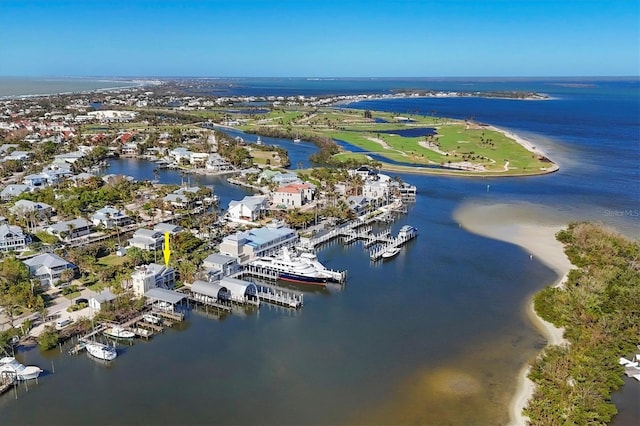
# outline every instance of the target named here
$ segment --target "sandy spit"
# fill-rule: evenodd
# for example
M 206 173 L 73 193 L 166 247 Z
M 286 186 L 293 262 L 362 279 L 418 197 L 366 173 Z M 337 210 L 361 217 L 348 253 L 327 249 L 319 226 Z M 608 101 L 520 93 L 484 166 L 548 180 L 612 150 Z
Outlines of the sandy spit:
M 503 204 L 485 205 L 469 203 L 458 209 L 454 214 L 454 218 L 467 230 L 480 235 L 514 244 L 523 248 L 557 273 L 559 278 L 555 285 L 562 286 L 566 280 L 572 265 L 564 252 L 563 246 L 555 237 L 556 233 L 567 225 L 561 219 L 536 206 L 517 204 Z M 527 424 L 529 419 L 521 413 L 534 392 L 534 383 L 528 379 L 529 366 L 525 366 L 519 373 L 517 388 L 509 408 L 510 420 L 509 425 L 516 426 Z M 532 299 L 527 304 L 526 313 L 536 328 L 547 340 L 549 345 L 562 345 L 567 343 L 563 336 L 564 330 L 542 319 L 535 313 Z

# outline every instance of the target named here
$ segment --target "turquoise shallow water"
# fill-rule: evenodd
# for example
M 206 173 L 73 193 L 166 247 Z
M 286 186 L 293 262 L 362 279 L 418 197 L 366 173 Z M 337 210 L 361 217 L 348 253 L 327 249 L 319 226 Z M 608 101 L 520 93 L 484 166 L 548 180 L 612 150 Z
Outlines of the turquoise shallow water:
M 633 214 L 639 203 L 637 159 L 639 155 L 637 90 L 605 84 L 581 90 L 561 87 L 557 101 L 531 102 L 450 99 L 436 105 L 442 111 L 464 115 L 474 109 L 479 120 L 508 127 L 536 139 L 562 167 L 554 175 L 528 178 L 479 179 L 402 176 L 418 187 L 418 200 L 394 226 L 394 231 L 406 222 L 420 228 L 420 236 L 392 261 L 373 266 L 362 247 L 333 244 L 322 248 L 318 256 L 328 267 L 349 270 L 349 279 L 342 291 L 306 294 L 304 307 L 296 312 L 264 307 L 256 312 L 240 312 L 222 319 L 193 312 L 181 328 L 122 349 L 121 356 L 108 368 L 84 356 L 73 357 L 55 352 L 42 355 L 35 349 L 21 354 L 22 359 L 50 370 L 27 392 L 21 386 L 17 401 L 10 395 L 0 396 L 1 424 L 274 424 L 419 423 L 482 424 L 504 423 L 518 370 L 545 345 L 521 311 L 530 294 L 556 279 L 554 273 L 517 247 L 468 233 L 451 218 L 456 208 L 467 202 L 495 203 L 526 202 L 540 205 L 564 218 L 603 220 L 633 234 L 639 220 Z M 191 176 L 192 183 L 213 184 L 224 205 L 245 195 L 244 190 L 226 184 L 219 178 Z M 140 178 L 153 179 L 153 164 L 131 160 L 115 161 L 108 172 L 125 172 Z M 366 106 L 406 111 L 407 105 L 381 102 Z M 180 174 L 160 171 L 161 182 L 180 183 Z

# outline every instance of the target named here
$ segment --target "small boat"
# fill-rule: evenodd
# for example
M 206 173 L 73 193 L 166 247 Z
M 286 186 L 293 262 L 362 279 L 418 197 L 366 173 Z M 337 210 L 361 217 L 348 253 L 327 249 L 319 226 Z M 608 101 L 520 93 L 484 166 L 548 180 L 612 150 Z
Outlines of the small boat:
M 294 143 L 298 143 L 301 142 L 301 138 L 300 140 L 299 135 L 296 135 L 296 138 L 294 139 L 293 140 Z
M 91 341 L 86 343 L 85 347 L 88 353 L 92 356 L 98 359 L 107 361 L 111 361 L 117 357 L 117 352 L 115 347 L 103 344 L 95 341 Z
M 20 381 L 36 379 L 43 370 L 36 366 L 26 366 L 20 363 L 13 357 L 5 357 L 0 360 L 0 375 L 3 374 L 15 375 L 16 379 Z
M 143 316 L 143 320 L 146 322 L 153 324 L 159 324 L 161 321 L 162 320 L 158 317 L 152 314 L 144 314 Z
M 131 332 L 132 331 L 127 330 L 120 326 L 114 326 L 107 329 L 103 332 L 108 337 L 119 339 L 132 339 L 135 337 L 135 333 Z
M 384 251 L 381 256 L 382 259 L 388 259 L 392 258 L 397 255 L 400 251 L 401 249 L 397 247 L 391 247 Z
M 262 145 L 262 141 L 260 137 L 259 135 L 256 141 L 257 146 L 258 145 Z

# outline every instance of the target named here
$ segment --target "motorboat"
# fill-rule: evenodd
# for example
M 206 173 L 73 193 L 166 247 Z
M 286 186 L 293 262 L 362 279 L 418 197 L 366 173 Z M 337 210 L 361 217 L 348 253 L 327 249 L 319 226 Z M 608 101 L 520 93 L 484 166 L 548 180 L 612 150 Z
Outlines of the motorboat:
M 382 253 L 381 258 L 384 259 L 389 259 L 394 257 L 402 250 L 398 247 L 390 247 Z
M 158 317 L 152 314 L 147 313 L 149 314 L 143 314 L 143 320 L 148 323 L 155 324 L 159 324 L 161 321 L 162 320 Z
M 9 374 L 7 375 L 15 376 L 18 381 L 20 381 L 36 379 L 43 370 L 36 366 L 26 366 L 17 361 L 14 357 L 5 357 L 0 360 L 0 375 Z
M 124 328 L 118 325 L 105 329 L 104 334 L 108 337 L 119 339 L 132 339 L 135 337 L 135 333 Z
M 101 360 L 110 361 L 117 357 L 117 352 L 115 347 L 93 341 L 85 343 L 85 347 L 89 355 Z

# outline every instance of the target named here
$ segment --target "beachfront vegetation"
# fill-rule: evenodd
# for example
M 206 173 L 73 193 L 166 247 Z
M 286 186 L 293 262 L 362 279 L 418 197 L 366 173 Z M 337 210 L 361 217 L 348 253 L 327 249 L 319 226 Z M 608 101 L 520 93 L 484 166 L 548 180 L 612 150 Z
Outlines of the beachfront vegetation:
M 623 384 L 621 377 L 624 369 L 617 363 L 620 356 L 632 356 L 640 335 L 640 243 L 629 240 L 604 226 L 584 223 L 575 223 L 557 235 L 558 240 L 565 244 L 565 250 L 570 260 L 577 268 L 572 270 L 564 287 L 560 288 L 549 287 L 537 294 L 534 300 L 536 310 L 541 317 L 559 327 L 565 327 L 565 337 L 570 344 L 566 346 L 554 346 L 547 348 L 533 364 L 528 377 L 537 385 L 534 395 L 525 411 L 532 424 L 541 425 L 572 424 L 607 424 L 617 412 L 610 400 L 611 393 Z

